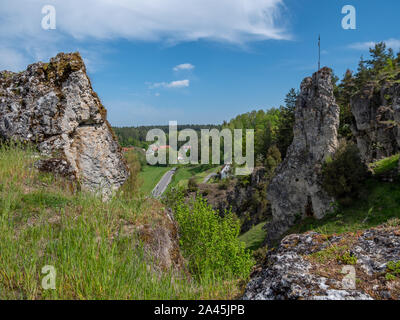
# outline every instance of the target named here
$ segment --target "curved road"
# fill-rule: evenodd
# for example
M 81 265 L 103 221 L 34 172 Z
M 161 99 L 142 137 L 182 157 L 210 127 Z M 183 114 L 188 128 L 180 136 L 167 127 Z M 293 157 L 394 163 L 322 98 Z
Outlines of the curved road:
M 158 198 L 163 194 L 170 183 L 172 178 L 175 173 L 177 169 L 176 167 L 164 174 L 164 175 L 153 190 L 152 192 L 152 196 L 156 198 Z
M 210 173 L 212 174 L 207 175 L 203 181 L 204 184 L 208 182 L 212 177 L 215 177 L 219 175 L 216 173 Z

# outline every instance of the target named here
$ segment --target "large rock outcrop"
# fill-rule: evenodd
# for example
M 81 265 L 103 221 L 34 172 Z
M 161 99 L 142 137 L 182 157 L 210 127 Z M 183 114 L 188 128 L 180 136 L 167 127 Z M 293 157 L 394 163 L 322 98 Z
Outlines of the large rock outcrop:
M 277 239 L 300 219 L 310 215 L 320 220 L 330 210 L 333 199 L 326 194 L 320 183 L 320 171 L 325 160 L 335 152 L 338 146 L 337 132 L 339 125 L 339 108 L 334 98 L 331 77 L 332 73 L 331 69 L 325 67 L 311 77 L 304 79 L 301 85 L 301 91 L 297 101 L 295 112 L 294 139 L 288 150 L 286 158 L 276 170 L 276 174 L 269 186 L 267 192 L 267 197 L 271 204 L 273 219 L 267 226 L 267 243 Z
M 4 71 L 0 73 L 0 139 L 34 143 L 46 158 L 38 163 L 38 167 L 44 170 L 56 172 L 77 179 L 84 188 L 108 195 L 123 184 L 129 175 L 128 169 L 124 160 L 118 143 L 106 118 L 106 111 L 97 95 L 93 90 L 83 61 L 79 53 L 66 54 L 60 53 L 48 63 L 39 62 L 28 66 L 27 70 L 20 73 L 15 73 Z
M 380 87 L 375 83 L 369 83 L 358 93 L 351 98 L 351 110 L 355 120 L 355 124 L 352 128 L 353 135 L 356 137 L 358 147 L 363 160 L 369 163 L 392 155 L 400 152 L 400 84 L 386 84 Z
M 262 266 L 255 270 L 247 287 L 243 298 L 253 300 L 343 300 L 400 299 L 400 278 L 392 266 L 400 260 L 400 233 L 399 220 L 393 220 L 387 224 L 377 228 L 348 234 L 327 236 L 312 232 L 304 234 L 293 234 L 284 238 L 277 250 L 272 250 L 268 253 Z

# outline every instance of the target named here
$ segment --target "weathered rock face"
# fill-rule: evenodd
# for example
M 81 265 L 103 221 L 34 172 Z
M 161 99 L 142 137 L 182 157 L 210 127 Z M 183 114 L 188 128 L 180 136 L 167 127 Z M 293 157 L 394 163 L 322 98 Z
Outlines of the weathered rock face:
M 368 84 L 362 91 L 354 96 L 351 100 L 351 109 L 355 119 L 355 124 L 352 129 L 353 134 L 356 138 L 358 147 L 361 155 L 364 161 L 369 162 L 387 157 L 400 152 L 400 131 L 399 127 L 400 121 L 400 85 L 383 86 L 381 89 L 377 89 L 374 84 Z
M 321 235 L 313 232 L 301 235 L 293 234 L 283 239 L 278 250 L 270 251 L 266 256 L 264 265 L 254 272 L 244 294 L 244 299 L 259 300 L 283 300 L 290 299 L 313 300 L 359 300 L 382 299 L 400 299 L 400 279 L 388 280 L 386 276 L 389 262 L 396 262 L 400 260 L 400 228 L 388 224 L 380 227 L 355 234 L 351 233 L 338 236 L 331 236 Z M 345 276 L 354 271 L 356 282 Z M 352 257 L 353 265 L 342 257 Z
M 304 79 L 301 85 L 301 91 L 296 106 L 295 114 L 294 137 L 293 143 L 289 148 L 285 159 L 277 169 L 276 174 L 269 186 L 267 192 L 267 197 L 271 204 L 272 208 L 273 221 L 267 225 L 267 241 L 270 242 L 277 239 L 300 219 L 307 216 L 312 216 L 318 219 L 322 218 L 331 208 L 332 198 L 327 195 L 320 184 L 320 173 L 323 162 L 336 151 L 338 144 L 337 133 L 339 125 L 339 108 L 335 101 L 331 79 L 332 71 L 328 68 L 323 68 L 311 78 Z
M 63 175 L 76 178 L 87 189 L 93 191 L 101 191 L 104 195 L 123 185 L 129 174 L 117 141 L 106 118 L 106 111 L 97 95 L 93 90 L 82 59 L 78 53 L 66 54 L 60 53 L 48 63 L 39 62 L 28 66 L 26 71 L 19 73 L 13 73 L 5 71 L 0 73 L 0 139 L 7 140 L 16 140 L 36 144 L 40 152 L 48 158 L 39 162 L 38 167 L 48 171 L 54 171 Z

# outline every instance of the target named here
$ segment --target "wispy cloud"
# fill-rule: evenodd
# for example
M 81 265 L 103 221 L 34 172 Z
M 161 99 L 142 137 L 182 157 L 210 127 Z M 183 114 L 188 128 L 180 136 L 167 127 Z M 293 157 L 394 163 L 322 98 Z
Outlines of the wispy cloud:
M 150 89 L 160 88 L 180 88 L 189 87 L 190 83 L 190 80 L 186 79 L 184 80 L 180 80 L 169 82 L 168 82 L 148 83 Z
M 374 47 L 377 42 L 371 41 L 367 42 L 360 42 L 354 43 L 349 45 L 349 48 L 362 51 L 367 50 L 372 47 Z M 382 42 L 385 42 L 387 47 L 396 50 L 400 50 L 400 39 L 396 39 L 392 38 Z
M 243 46 L 252 41 L 273 39 L 278 40 L 286 40 L 292 38 L 286 28 L 287 20 L 284 16 L 285 11 L 284 0 L 192 0 L 188 1 L 176 0 L 84 0 L 52 0 L 51 4 L 56 8 L 56 30 L 42 30 L 41 21 L 44 16 L 41 12 L 42 7 L 49 4 L 49 0 L 21 0 L 8 2 L 0 8 L 0 42 L 3 48 L 13 48 L 17 55 L 9 54 L 10 50 L 2 52 L 2 68 L 18 70 L 25 61 L 29 63 L 40 60 L 44 61 L 61 51 L 73 51 L 80 47 L 83 40 L 87 43 L 91 40 L 100 40 L 106 42 L 110 40 L 123 39 L 134 41 L 163 42 L 169 45 L 187 41 L 203 40 L 228 43 Z M 97 67 L 92 56 L 87 59 L 93 70 Z
M 52 0 L 51 4 L 56 8 L 57 16 L 57 30 L 78 39 L 86 38 L 107 39 L 120 38 L 151 41 L 165 40 L 173 42 L 192 41 L 203 39 L 236 43 L 243 43 L 254 40 L 275 39 L 286 39 L 290 38 L 285 29 L 285 19 L 282 18 L 283 0 L 193 0 L 189 1 L 175 0 L 84 0 Z M 20 0 L 16 2 L 10 2 L 3 6 L 0 15 L 0 29 L 11 36 L 26 34 L 32 35 L 40 33 L 41 13 L 41 8 L 49 2 L 42 0 Z
M 195 67 L 195 66 L 189 63 L 183 63 L 185 64 L 181 64 L 174 67 L 173 70 L 177 72 L 183 70 L 187 70 L 189 71 L 194 69 Z

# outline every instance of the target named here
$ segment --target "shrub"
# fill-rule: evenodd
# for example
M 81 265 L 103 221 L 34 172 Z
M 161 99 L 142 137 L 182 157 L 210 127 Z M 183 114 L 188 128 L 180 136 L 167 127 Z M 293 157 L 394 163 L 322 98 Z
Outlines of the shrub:
M 189 271 L 194 275 L 198 277 L 204 277 L 215 276 L 224 278 L 228 278 L 232 276 L 243 277 L 248 276 L 254 262 L 249 251 L 245 250 L 245 244 L 238 239 L 240 228 L 240 223 L 231 212 L 227 212 L 224 217 L 220 217 L 208 204 L 206 200 L 199 196 L 188 205 L 182 201 L 175 207 L 175 216 L 179 226 L 181 247 L 184 257 L 188 259 Z
M 222 179 L 218 185 L 218 189 L 221 190 L 227 190 L 229 186 L 229 180 L 227 179 L 223 179 L 223 181 Z
M 188 188 L 189 192 L 197 192 L 198 190 L 198 185 L 196 181 L 195 177 L 193 177 L 189 179 L 188 184 Z
M 332 196 L 339 200 L 348 197 L 357 196 L 359 191 L 363 184 L 366 178 L 368 173 L 366 165 L 361 160 L 358 149 L 355 145 L 344 142 L 339 148 L 333 157 L 328 159 L 324 164 L 322 170 L 322 183 L 325 190 Z
M 275 146 L 270 147 L 267 153 L 267 156 L 265 162 L 265 167 L 267 171 L 267 175 L 270 177 L 272 177 L 277 166 L 281 163 L 282 159 L 281 158 L 281 154 L 278 148 L 274 145 Z
M 139 173 L 141 170 L 141 165 L 139 160 L 138 153 L 132 151 L 128 151 L 130 152 L 125 153 L 125 159 L 129 169 L 129 176 L 122 187 L 119 191 L 119 194 L 128 199 L 132 198 L 136 196 L 142 181 L 139 177 Z

